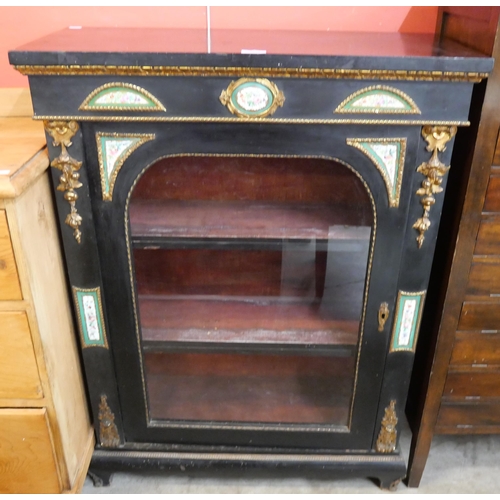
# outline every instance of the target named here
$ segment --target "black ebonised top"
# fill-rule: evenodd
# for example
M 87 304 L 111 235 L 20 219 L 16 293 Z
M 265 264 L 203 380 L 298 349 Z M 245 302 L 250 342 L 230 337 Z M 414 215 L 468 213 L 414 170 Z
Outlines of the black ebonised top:
M 209 54 L 206 29 L 88 28 L 79 29 L 65 29 L 25 45 L 9 53 L 10 63 L 16 65 L 112 65 L 131 66 L 140 65 L 169 66 L 184 65 L 225 67 L 229 66 L 314 68 L 379 69 L 383 70 L 476 72 L 487 73 L 492 69 L 493 60 L 479 53 L 448 40 L 437 44 L 434 35 L 423 34 L 326 32 L 306 31 L 269 31 L 220 29 L 211 31 L 211 49 Z M 266 50 L 265 54 L 241 54 L 242 50 Z

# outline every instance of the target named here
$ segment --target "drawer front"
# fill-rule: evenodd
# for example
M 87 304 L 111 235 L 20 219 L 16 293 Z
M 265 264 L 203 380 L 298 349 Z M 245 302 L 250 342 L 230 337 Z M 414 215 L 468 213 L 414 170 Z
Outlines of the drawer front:
M 457 432 L 461 431 L 466 433 L 475 432 L 500 432 L 500 403 L 491 404 L 485 403 L 478 404 L 468 403 L 442 403 L 438 416 L 437 423 L 437 431 L 442 432 L 446 427 L 452 428 Z
M 474 254 L 477 255 L 500 255 L 500 215 L 487 214 L 489 215 L 483 215 L 480 225 L 477 239 Z
M 44 493 L 61 493 L 61 488 L 45 409 L 0 409 L 0 493 L 4 494 L 9 493 L 29 494 Z
M 490 176 L 490 178 L 486 194 L 483 211 L 486 212 L 500 212 L 500 174 L 496 174 L 499 169 L 495 169 L 495 174 Z
M 460 372 L 449 372 L 447 378 L 443 393 L 443 397 L 449 399 L 473 399 L 478 400 L 492 398 L 500 398 L 500 371 L 471 371 Z
M 500 330 L 500 303 L 496 302 L 464 302 L 461 313 L 457 330 Z
M 5 210 L 0 210 L 0 296 L 0 300 L 21 300 L 22 296 L 19 279 L 8 227 L 6 214 Z
M 41 398 L 43 395 L 30 333 L 27 317 L 24 312 L 0 312 L 0 398 Z
M 500 257 L 481 257 L 475 256 L 473 259 L 470 271 L 466 293 L 467 296 L 471 298 L 478 297 L 500 297 Z
M 497 141 L 494 156 L 493 161 L 493 165 L 498 166 L 500 166 L 500 132 L 497 138 L 497 139 Z
M 457 332 L 451 358 L 450 364 L 455 365 L 488 364 L 500 364 L 500 333 L 464 332 Z

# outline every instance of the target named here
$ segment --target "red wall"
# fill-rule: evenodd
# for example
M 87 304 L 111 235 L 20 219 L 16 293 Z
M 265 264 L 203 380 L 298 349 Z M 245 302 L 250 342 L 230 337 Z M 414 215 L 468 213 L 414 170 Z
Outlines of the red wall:
M 175 27 L 202 28 L 206 27 L 206 7 L 0 7 L 0 87 L 24 87 L 28 85 L 27 79 L 9 66 L 7 52 L 21 45 L 66 27 L 74 25 L 100 27 Z M 433 33 L 437 17 L 437 7 L 211 7 L 211 28 L 323 30 L 378 32 L 410 32 Z

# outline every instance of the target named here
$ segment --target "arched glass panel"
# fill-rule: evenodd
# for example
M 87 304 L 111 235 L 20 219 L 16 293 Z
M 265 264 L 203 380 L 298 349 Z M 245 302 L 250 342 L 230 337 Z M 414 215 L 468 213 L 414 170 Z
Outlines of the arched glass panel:
M 180 156 L 161 159 L 145 171 L 131 195 L 130 220 L 144 382 L 149 418 L 160 421 L 348 426 L 355 381 L 374 222 L 374 207 L 364 183 L 352 169 L 339 162 L 325 159 L 234 156 Z

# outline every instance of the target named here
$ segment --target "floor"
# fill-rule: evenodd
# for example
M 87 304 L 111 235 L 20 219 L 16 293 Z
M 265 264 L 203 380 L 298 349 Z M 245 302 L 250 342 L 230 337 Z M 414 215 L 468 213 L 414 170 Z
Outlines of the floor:
M 301 477 L 290 479 L 258 479 L 241 477 L 236 479 L 202 478 L 191 475 L 179 475 L 135 473 L 115 473 L 109 487 L 95 488 L 88 477 L 81 492 L 87 494 L 143 493 L 196 494 L 287 494 L 293 493 L 306 494 L 325 494 L 329 493 L 392 494 L 381 490 L 371 481 L 363 478 L 357 479 L 320 480 Z M 397 489 L 397 494 L 454 493 L 500 493 L 500 436 L 435 436 L 419 489 L 409 489 L 402 482 Z M 408 429 L 404 429 L 401 439 L 402 452 L 407 456 L 409 447 L 410 437 Z

